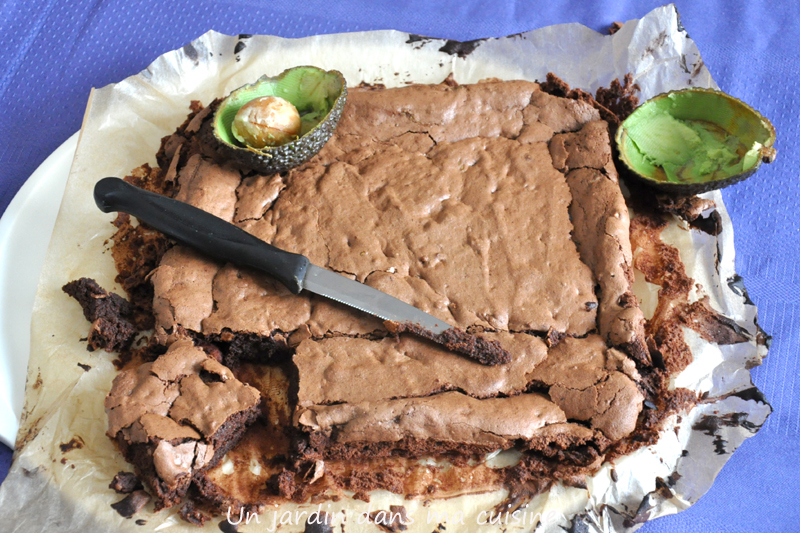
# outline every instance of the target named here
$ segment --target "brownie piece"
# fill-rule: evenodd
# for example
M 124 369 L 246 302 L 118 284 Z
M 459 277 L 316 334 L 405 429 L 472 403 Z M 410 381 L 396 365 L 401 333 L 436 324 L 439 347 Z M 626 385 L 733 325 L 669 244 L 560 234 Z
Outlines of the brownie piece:
M 620 347 L 643 364 L 650 365 L 650 359 L 645 343 L 644 318 L 632 289 L 633 280 L 632 257 L 629 233 L 630 224 L 627 207 L 620 191 L 617 175 L 613 165 L 606 122 L 589 122 L 579 131 L 555 135 L 549 145 L 554 167 L 564 173 L 572 194 L 570 213 L 574 226 L 573 237 L 583 260 L 595 272 L 600 291 L 598 318 L 600 332 L 612 346 Z
M 469 455 L 484 454 L 513 447 L 518 441 L 527 442 L 540 438 L 546 433 L 541 430 L 553 424 L 564 424 L 567 420 L 563 411 L 545 396 L 535 393 L 481 400 L 456 391 L 451 391 L 427 397 L 414 397 L 354 404 L 324 405 L 298 411 L 296 419 L 297 425 L 313 434 L 309 440 L 311 448 L 302 448 L 304 459 L 336 459 L 369 456 L 407 455 L 412 457 L 453 452 Z M 574 426 L 572 432 L 591 438 L 592 432 L 582 426 Z
M 112 508 L 125 518 L 130 518 L 137 513 L 149 502 L 151 498 L 149 494 L 143 490 L 137 490 L 128 494 L 126 497 L 119 501 L 110 505 Z
M 640 377 L 632 361 L 619 351 L 607 347 L 599 335 L 591 335 L 584 339 L 567 338 L 550 350 L 539 337 L 496 334 L 520 357 L 508 365 L 488 368 L 479 367 L 442 349 L 437 351 L 413 338 L 375 342 L 362 339 L 334 338 L 299 344 L 294 360 L 300 374 L 295 425 L 310 434 L 306 445 L 301 446 L 302 455 L 309 460 L 374 455 L 379 448 L 382 454 L 416 455 L 457 451 L 472 454 L 508 448 L 519 442 L 529 442 L 528 446 L 549 446 L 550 425 L 557 425 L 561 446 L 619 440 L 633 432 L 644 398 L 636 384 Z M 533 383 L 548 387 L 549 397 L 527 392 Z M 593 430 L 567 420 L 587 422 Z M 375 443 L 392 443 L 380 448 Z
M 81 306 L 85 317 L 91 324 L 90 330 L 87 341 L 87 348 L 91 351 L 102 349 L 111 352 L 118 352 L 129 347 L 133 341 L 137 332 L 136 328 L 133 322 L 134 309 L 130 303 L 116 293 L 107 293 L 95 280 L 88 278 L 81 278 L 63 285 L 62 290 L 68 295 L 76 299 Z
M 141 483 L 134 473 L 122 471 L 116 474 L 109 486 L 113 490 L 118 493 L 128 494 L 135 491 L 143 488 Z
M 137 475 L 148 487 L 156 500 L 156 511 L 178 504 L 191 485 L 194 476 L 214 466 L 238 441 L 246 428 L 258 417 L 261 398 L 257 390 L 239 381 L 230 371 L 187 339 L 175 343 L 155 361 L 120 373 L 114 380 L 112 388 L 104 402 L 109 423 L 108 435 L 116 440 L 126 459 L 135 466 Z

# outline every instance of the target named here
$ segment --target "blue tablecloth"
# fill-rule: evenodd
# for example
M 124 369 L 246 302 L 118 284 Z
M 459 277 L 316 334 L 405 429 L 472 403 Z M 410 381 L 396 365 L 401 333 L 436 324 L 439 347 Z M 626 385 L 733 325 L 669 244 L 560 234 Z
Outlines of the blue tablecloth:
M 502 36 L 557 23 L 578 22 L 602 32 L 613 22 L 642 17 L 660 2 L 641 0 L 546 2 L 450 0 L 440 2 L 409 0 L 272 1 L 267 3 L 248 1 L 102 1 L 8 0 L 0 4 L 0 158 L 0 214 L 35 168 L 58 146 L 79 129 L 90 88 L 103 86 L 139 72 L 162 53 L 179 47 L 211 29 L 230 34 L 245 33 L 300 37 L 323 33 L 386 29 L 460 40 Z M 724 191 L 723 195 L 735 227 L 738 270 L 759 310 L 760 323 L 775 338 L 764 366 L 753 370 L 754 380 L 776 409 L 760 433 L 742 446 L 724 468 L 710 492 L 688 511 L 648 523 L 641 530 L 648 532 L 777 532 L 800 531 L 794 512 L 796 498 L 800 491 L 800 376 L 797 353 L 800 342 L 800 225 L 795 211 L 799 203 L 797 110 L 793 102 L 800 76 L 800 4 L 794 0 L 706 0 L 701 2 L 677 1 L 677 6 L 690 36 L 696 41 L 711 73 L 722 89 L 755 106 L 774 123 L 778 134 L 778 161 L 760 171 L 757 177 Z M 12 453 L 0 444 L 0 481 L 6 476 Z

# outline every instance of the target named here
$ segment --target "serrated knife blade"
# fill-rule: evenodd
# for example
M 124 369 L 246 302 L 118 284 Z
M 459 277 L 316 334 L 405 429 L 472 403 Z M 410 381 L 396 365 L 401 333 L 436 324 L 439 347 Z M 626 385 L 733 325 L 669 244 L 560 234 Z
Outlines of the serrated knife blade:
M 326 297 L 380 318 L 386 321 L 402 323 L 409 322 L 428 330 L 437 335 L 453 327 L 445 322 L 384 292 L 324 268 L 309 264 L 302 282 L 303 289 Z

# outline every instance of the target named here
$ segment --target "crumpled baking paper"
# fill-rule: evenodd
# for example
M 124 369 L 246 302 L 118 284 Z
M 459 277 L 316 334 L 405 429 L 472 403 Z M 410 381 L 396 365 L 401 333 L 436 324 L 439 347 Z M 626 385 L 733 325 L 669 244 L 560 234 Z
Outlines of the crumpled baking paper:
M 116 373 L 107 352 L 87 352 L 84 341 L 88 327 L 76 303 L 60 291 L 63 284 L 78 277 L 92 277 L 109 290 L 123 292 L 114 282 L 115 271 L 107 240 L 112 234 L 111 217 L 97 210 L 90 194 L 95 182 L 105 176 L 123 176 L 146 161 L 152 164 L 161 139 L 185 119 L 191 99 L 205 103 L 265 74 L 274 75 L 289 67 L 306 63 L 342 71 L 351 86 L 363 82 L 398 86 L 409 82 L 438 83 L 451 73 L 460 84 L 487 78 L 543 80 L 550 70 L 572 85 L 592 92 L 631 72 L 644 100 L 664 91 L 691 86 L 716 87 L 694 43 L 689 39 L 673 6 L 665 6 L 626 24 L 614 36 L 602 35 L 578 24 L 558 25 L 504 38 L 460 43 L 385 31 L 319 36 L 293 40 L 267 36 L 226 36 L 212 31 L 180 49 L 163 55 L 140 74 L 91 93 L 79 144 L 37 292 L 32 325 L 32 342 L 25 404 L 13 466 L 0 491 L 0 522 L 8 532 L 73 532 L 142 531 L 141 520 L 150 531 L 198 531 L 177 518 L 177 509 L 153 513 L 151 504 L 130 520 L 122 517 L 109 506 L 122 498 L 107 487 L 115 472 L 131 469 L 107 437 L 103 400 Z M 715 238 L 674 221 L 663 237 L 679 248 L 688 274 L 700 284 L 714 308 L 736 321 L 754 340 L 730 346 L 710 345 L 688 328 L 685 332 L 695 360 L 674 382 L 703 394 L 704 400 L 694 409 L 671 422 L 657 444 L 615 461 L 615 483 L 608 463 L 581 489 L 558 486 L 535 498 L 515 516 L 498 517 L 487 514 L 507 496 L 504 490 L 425 503 L 379 491 L 372 494 L 370 503 L 349 500 L 320 506 L 337 518 L 335 530 L 351 532 L 380 530 L 364 519 L 364 511 L 388 510 L 390 505 L 404 505 L 411 520 L 405 531 L 428 533 L 444 520 L 447 531 L 632 531 L 648 520 L 685 509 L 705 493 L 731 453 L 762 426 L 771 409 L 751 382 L 748 368 L 759 364 L 767 349 L 757 343 L 756 311 L 735 274 L 732 225 L 717 191 L 706 195 L 716 203 L 725 230 Z M 313 505 L 270 507 L 238 528 L 245 531 L 301 531 Z M 645 309 L 655 307 L 656 291 L 641 280 L 636 291 Z M 223 516 L 205 526 L 214 531 Z

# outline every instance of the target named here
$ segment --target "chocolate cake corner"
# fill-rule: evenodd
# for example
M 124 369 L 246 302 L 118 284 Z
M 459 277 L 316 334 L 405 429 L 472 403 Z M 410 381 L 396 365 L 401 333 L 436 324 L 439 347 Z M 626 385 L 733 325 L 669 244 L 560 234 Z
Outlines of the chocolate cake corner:
M 260 412 L 261 397 L 257 390 L 239 381 L 230 371 L 187 340 L 173 343 L 165 354 L 154 361 L 120 372 L 104 402 L 109 421 L 108 435 L 115 440 L 126 459 L 135 466 L 138 478 L 144 482 L 156 500 L 156 511 L 181 503 L 196 475 L 215 466 L 238 441 Z

